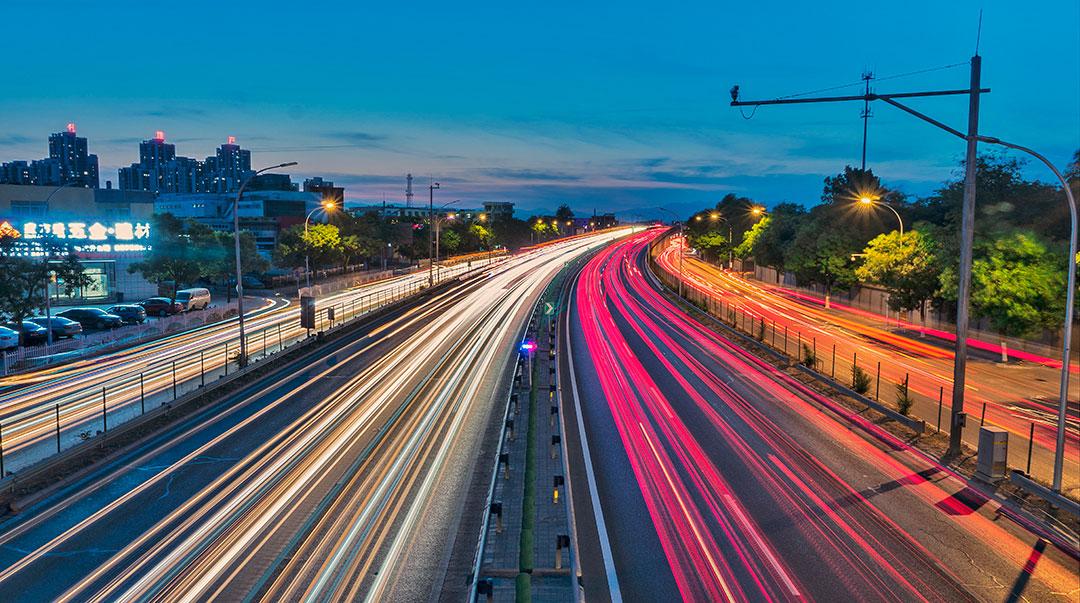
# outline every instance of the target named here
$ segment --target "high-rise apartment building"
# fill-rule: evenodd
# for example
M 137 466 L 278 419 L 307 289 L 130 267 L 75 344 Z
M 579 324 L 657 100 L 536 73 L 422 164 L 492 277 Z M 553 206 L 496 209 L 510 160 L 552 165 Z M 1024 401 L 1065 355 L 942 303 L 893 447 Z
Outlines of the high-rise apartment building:
M 69 122 L 65 131 L 50 135 L 48 141 L 49 158 L 30 161 L 14 161 L 0 165 L 0 183 L 48 186 L 69 186 L 89 188 L 99 188 L 99 178 L 98 159 L 96 155 L 88 153 L 88 143 L 86 138 L 77 136 L 75 124 Z

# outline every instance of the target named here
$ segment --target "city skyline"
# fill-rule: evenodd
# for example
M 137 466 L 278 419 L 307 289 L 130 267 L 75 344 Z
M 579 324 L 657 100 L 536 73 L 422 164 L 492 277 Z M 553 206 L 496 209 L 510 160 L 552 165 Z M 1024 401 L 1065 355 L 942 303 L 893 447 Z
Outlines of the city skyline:
M 595 208 L 626 212 L 663 206 L 689 209 L 733 191 L 770 205 L 780 201 L 815 202 L 824 178 L 860 161 L 861 105 L 761 109 L 749 120 L 727 105 L 729 86 L 740 83 L 747 98 L 767 98 L 852 83 L 839 90 L 858 93 L 861 70 L 875 71 L 877 90 L 953 88 L 966 85 L 965 62 L 974 50 L 980 8 L 984 8 L 980 50 L 984 57 L 984 82 L 994 90 L 983 101 L 983 131 L 1035 147 L 1064 167 L 1080 140 L 1077 87 L 1050 86 L 1031 63 L 1053 61 L 1066 73 L 1077 71 L 1078 44 L 1069 27 L 1080 15 L 1070 2 L 1036 13 L 1001 2 L 937 7 L 931 17 L 897 8 L 835 3 L 830 11 L 692 5 L 678 14 L 652 15 L 648 6 L 630 5 L 619 14 L 577 7 L 559 22 L 523 9 L 420 7 L 410 9 L 332 5 L 336 19 L 319 21 L 317 41 L 284 51 L 258 42 L 290 33 L 288 21 L 274 18 L 275 2 L 250 16 L 243 8 L 217 7 L 219 18 L 207 24 L 182 11 L 154 35 L 165 43 L 182 32 L 185 50 L 209 52 L 219 44 L 229 48 L 228 60 L 194 65 L 183 51 L 143 57 L 127 37 L 104 35 L 105 16 L 86 7 L 49 8 L 16 3 L 11 10 L 31 24 L 64 17 L 80 23 L 80 42 L 95 49 L 98 60 L 88 68 L 34 87 L 14 77 L 0 105 L 0 115 L 19 115 L 0 131 L 0 160 L 41 155 L 42 135 L 74 120 L 99 157 L 104 181 L 131 162 L 131 147 L 162 129 L 192 157 L 206 156 L 229 134 L 251 149 L 257 166 L 298 160 L 297 179 L 319 174 L 345 187 L 352 202 L 403 199 L 404 174 L 440 180 L 455 199 L 512 199 L 524 210 L 549 210 L 566 201 L 581 212 Z M 877 106 L 870 124 L 868 165 L 887 182 L 910 194 L 926 194 L 957 171 L 963 145 L 887 106 Z M 922 101 L 918 106 L 951 125 L 963 124 L 964 102 L 953 99 Z M 135 30 L 166 15 L 153 7 L 147 14 L 108 15 Z M 43 48 L 36 69 L 61 71 L 63 52 Z M 765 37 L 739 23 L 770 22 L 776 34 Z M 29 27 L 8 39 L 11 44 L 30 43 Z M 947 65 L 952 67 L 890 80 L 884 78 Z M 1028 166 L 1030 177 L 1050 179 L 1038 166 Z M 810 22 L 809 34 L 785 35 Z M 910 39 L 935 40 L 933 45 L 911 46 Z M 129 69 L 118 71 L 104 65 L 126 61 Z

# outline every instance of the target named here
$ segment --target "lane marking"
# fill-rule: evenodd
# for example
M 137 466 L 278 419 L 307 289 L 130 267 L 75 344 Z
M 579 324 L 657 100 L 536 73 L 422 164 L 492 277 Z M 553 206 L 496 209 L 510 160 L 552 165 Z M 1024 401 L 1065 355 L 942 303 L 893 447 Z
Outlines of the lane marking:
M 584 424 L 577 382 L 572 342 L 570 340 L 570 320 L 568 311 L 566 325 L 567 338 L 566 353 L 569 369 L 570 381 L 575 407 L 576 420 L 580 438 L 591 502 L 601 548 L 610 597 L 613 603 L 622 603 L 622 598 L 603 512 L 600 503 L 590 450 Z M 575 278 L 575 290 L 577 285 Z

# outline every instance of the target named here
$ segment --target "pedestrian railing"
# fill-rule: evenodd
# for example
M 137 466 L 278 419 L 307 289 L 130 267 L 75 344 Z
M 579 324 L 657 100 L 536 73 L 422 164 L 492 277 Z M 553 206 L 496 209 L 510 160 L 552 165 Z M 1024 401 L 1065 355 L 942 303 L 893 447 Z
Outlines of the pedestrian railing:
M 684 278 L 681 297 L 735 331 L 782 355 L 788 362 L 802 366 L 903 416 L 922 420 L 937 432 L 947 432 L 950 410 L 946 404 L 951 398 L 951 381 L 941 379 L 895 359 L 897 355 L 860 347 L 854 351 L 844 352 L 852 346 L 827 334 L 827 329 L 806 330 L 782 324 L 764 316 L 742 295 L 725 291 L 703 290 Z M 1027 431 L 1008 452 L 1010 466 L 1026 468 L 1026 474 L 1050 478 L 1056 425 L 1050 412 L 1036 412 L 1037 419 L 1028 421 Z M 663 253 L 669 233 L 650 244 L 648 262 L 657 278 L 674 293 L 679 291 L 680 275 L 656 259 Z M 978 421 L 977 426 L 1003 419 L 1013 425 L 1018 421 L 1008 405 L 976 401 L 970 419 Z M 977 436 L 977 429 L 967 432 Z
M 238 334 L 231 332 L 224 341 L 192 346 L 183 345 L 167 358 L 146 364 L 132 363 L 137 367 L 89 386 L 77 384 L 59 386 L 53 390 L 48 403 L 32 402 L 32 409 L 20 411 L 18 393 L 4 404 L 10 410 L 0 422 L 0 479 L 108 431 L 118 425 L 173 402 L 239 370 L 241 365 Z M 338 328 L 386 306 L 415 295 L 427 286 L 427 282 L 418 279 L 380 288 L 372 292 L 321 304 L 317 308 L 315 330 L 300 327 L 297 310 L 266 326 L 246 331 L 248 364 L 260 363 L 321 331 Z

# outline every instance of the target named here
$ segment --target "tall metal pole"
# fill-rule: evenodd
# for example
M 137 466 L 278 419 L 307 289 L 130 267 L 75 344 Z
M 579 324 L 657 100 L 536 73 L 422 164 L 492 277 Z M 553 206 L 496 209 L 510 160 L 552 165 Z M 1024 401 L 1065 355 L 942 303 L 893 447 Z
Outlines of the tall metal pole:
M 975 208 L 978 128 L 981 69 L 981 57 L 977 54 L 971 58 L 970 73 L 969 108 L 964 182 L 962 206 L 957 311 L 957 326 L 950 426 L 950 441 L 947 454 L 954 455 L 961 453 L 962 435 L 965 418 L 964 407 L 967 357 L 967 340 L 969 324 L 969 307 L 971 283 Z
M 439 183 L 434 182 L 429 185 L 429 263 L 429 288 L 434 286 L 434 230 L 435 226 L 434 219 L 433 194 L 434 190 L 440 188 Z
M 236 287 L 238 306 L 239 349 L 238 366 L 244 367 L 247 361 L 244 316 L 241 252 L 238 208 L 245 188 L 254 177 L 266 171 L 296 165 L 296 162 L 288 162 L 258 170 L 242 183 L 234 200 L 233 210 L 234 243 L 236 278 Z M 226 367 L 228 361 L 226 357 Z
M 728 221 L 728 225 L 729 235 L 728 239 L 729 255 L 729 262 L 728 269 L 733 271 L 733 251 L 734 247 L 733 242 L 733 236 L 732 225 L 730 221 Z
M 305 264 L 306 286 L 310 291 L 311 283 L 309 261 L 309 248 L 307 241 L 309 230 L 309 222 L 314 213 L 321 210 L 329 211 L 334 208 L 334 204 L 324 201 L 321 205 L 307 214 L 304 225 L 305 245 Z
M 861 116 L 864 123 L 862 145 L 862 155 L 861 170 L 866 171 L 866 157 L 868 129 L 868 118 L 870 117 L 869 94 L 869 83 L 873 76 L 871 72 L 864 72 L 862 78 L 865 82 L 865 92 L 866 98 L 864 101 L 864 108 Z
M 238 307 L 239 349 L 238 365 L 242 367 L 246 364 L 246 347 L 244 319 L 244 307 L 242 277 L 241 254 L 238 208 L 243 192 L 251 178 L 241 184 L 234 202 L 233 211 L 234 243 L 236 278 L 236 287 Z
M 42 243 L 42 249 L 44 260 L 44 285 L 45 309 L 47 329 L 47 345 L 53 345 L 53 327 L 51 319 L 51 297 L 49 287 L 51 281 L 50 277 L 49 262 L 51 254 L 51 248 L 48 243 Z M 75 185 L 77 183 L 69 182 L 59 186 L 49 193 L 45 200 L 46 209 L 49 202 L 54 195 L 63 188 Z
M 1069 205 L 1070 215 L 1070 240 L 1068 262 L 1065 319 L 1063 327 L 1063 345 L 1059 395 L 1059 399 L 1053 481 L 1052 487 L 1054 491 L 1060 493 L 1062 485 L 1063 464 L 1065 444 L 1067 400 L 1070 377 L 1071 336 L 1074 317 L 1078 237 L 1077 232 L 1077 208 L 1076 201 L 1068 182 L 1057 168 L 1045 157 L 1032 149 L 1010 143 L 991 137 L 979 137 L 980 141 L 1000 145 L 1030 154 L 1046 165 L 1054 174 L 1062 185 Z

